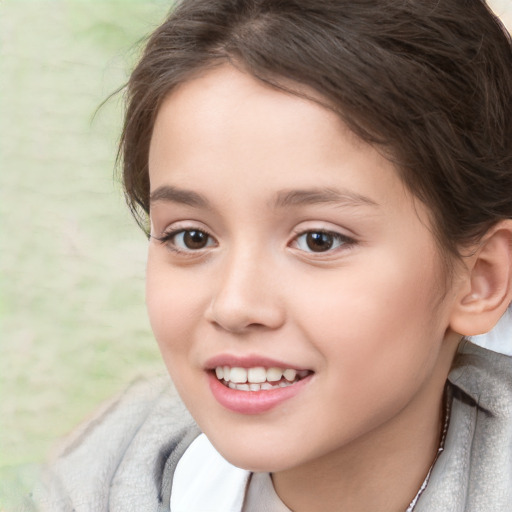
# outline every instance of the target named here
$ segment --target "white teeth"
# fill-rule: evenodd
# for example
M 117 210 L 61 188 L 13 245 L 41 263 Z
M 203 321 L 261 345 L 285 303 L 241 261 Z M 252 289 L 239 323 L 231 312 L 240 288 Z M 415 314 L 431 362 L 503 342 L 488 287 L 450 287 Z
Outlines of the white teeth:
M 267 379 L 267 372 L 265 368 L 261 367 L 253 367 L 255 368 L 250 368 L 248 371 L 248 381 L 251 383 L 262 383 L 266 381 Z
M 283 376 L 283 370 L 280 368 L 272 367 L 267 370 L 267 381 L 272 382 L 276 382 L 280 380 Z
M 247 382 L 247 377 L 248 373 L 247 369 L 239 367 L 233 367 L 230 371 L 228 380 L 235 383 L 243 383 Z
M 297 374 L 296 370 L 292 369 L 288 369 L 284 371 L 283 374 L 284 377 L 287 381 L 292 382 L 295 380 Z
M 263 367 L 255 367 L 249 368 L 222 366 L 215 367 L 215 372 L 217 379 L 224 382 L 229 388 L 244 391 L 257 391 L 274 389 L 291 385 L 299 379 L 306 377 L 310 372 L 306 370 L 284 369 L 276 367 L 272 367 L 267 369 Z

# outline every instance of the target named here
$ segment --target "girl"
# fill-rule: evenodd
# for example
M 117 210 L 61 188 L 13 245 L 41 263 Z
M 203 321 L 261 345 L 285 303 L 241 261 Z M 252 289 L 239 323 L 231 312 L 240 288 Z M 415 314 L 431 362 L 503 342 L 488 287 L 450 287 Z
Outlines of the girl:
M 470 344 L 465 338 L 490 331 L 512 301 L 512 49 L 509 37 L 482 0 L 184 0 L 150 39 L 128 85 L 128 104 L 121 148 L 125 189 L 130 207 L 148 233 L 147 302 L 152 327 L 181 402 L 165 382 L 136 385 L 111 404 L 72 439 L 56 461 L 38 498 L 50 510 L 102 511 L 243 512 L 267 511 L 504 512 L 512 509 L 512 369 L 508 358 Z

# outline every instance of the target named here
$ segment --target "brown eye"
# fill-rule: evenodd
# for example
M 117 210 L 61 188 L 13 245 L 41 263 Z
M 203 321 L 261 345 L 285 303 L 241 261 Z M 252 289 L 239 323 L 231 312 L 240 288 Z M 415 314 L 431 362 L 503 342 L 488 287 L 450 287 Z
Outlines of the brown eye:
M 341 233 L 320 230 L 316 231 L 312 230 L 303 232 L 296 237 L 293 243 L 295 247 L 306 253 L 322 253 L 331 252 L 345 247 L 347 248 L 352 246 L 356 243 L 355 240 Z
M 308 232 L 306 235 L 306 244 L 309 249 L 314 252 L 322 252 L 327 251 L 331 249 L 334 243 L 334 237 L 332 234 L 324 232 Z
M 179 243 L 179 239 L 182 238 L 182 243 L 187 249 L 192 250 L 199 250 L 204 248 L 208 246 L 210 238 L 208 234 L 202 231 L 196 230 L 185 230 L 175 235 L 175 241 L 176 245 L 180 245 Z
M 169 232 L 160 237 L 154 237 L 161 243 L 166 246 L 171 250 L 178 253 L 184 253 L 198 251 L 211 247 L 216 246 L 216 242 L 214 238 L 205 231 L 196 229 L 181 229 Z

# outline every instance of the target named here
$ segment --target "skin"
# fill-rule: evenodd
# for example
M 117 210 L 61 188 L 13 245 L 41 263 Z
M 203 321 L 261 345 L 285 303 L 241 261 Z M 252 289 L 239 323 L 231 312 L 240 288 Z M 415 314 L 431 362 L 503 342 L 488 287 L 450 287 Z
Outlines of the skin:
M 462 282 L 456 278 L 447 286 L 439 251 L 431 231 L 428 209 L 408 193 L 390 162 L 375 149 L 356 138 L 333 113 L 313 102 L 272 89 L 226 64 L 182 84 L 165 99 L 156 118 L 148 163 L 153 200 L 150 213 L 152 231 L 147 266 L 147 302 L 151 324 L 164 359 L 181 397 L 204 432 L 224 457 L 242 468 L 272 472 L 274 487 L 285 504 L 295 511 L 334 510 L 394 512 L 405 510 L 424 479 L 438 448 L 444 384 L 460 337 L 450 329 L 451 316 Z M 207 360 L 218 355 L 263 356 L 285 361 L 290 368 L 307 368 L 314 374 L 297 395 L 265 413 L 249 415 L 229 411 L 216 401 L 208 386 Z M 304 232 L 334 232 L 331 250 L 312 252 Z M 190 249 L 184 243 L 183 230 L 200 230 L 208 234 L 204 248 Z M 329 191 L 328 197 L 289 193 L 296 191 Z

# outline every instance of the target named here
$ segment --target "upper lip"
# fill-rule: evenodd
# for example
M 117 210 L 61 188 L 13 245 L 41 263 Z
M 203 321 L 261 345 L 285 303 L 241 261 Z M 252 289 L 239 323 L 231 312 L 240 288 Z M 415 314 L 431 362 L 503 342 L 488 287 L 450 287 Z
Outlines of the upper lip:
M 310 370 L 308 368 L 285 362 L 264 356 L 258 355 L 251 355 L 239 356 L 231 354 L 219 354 L 208 359 L 205 363 L 205 369 L 212 370 L 220 366 L 238 367 L 245 368 L 262 367 L 267 368 L 276 367 L 285 369 L 306 370 Z

